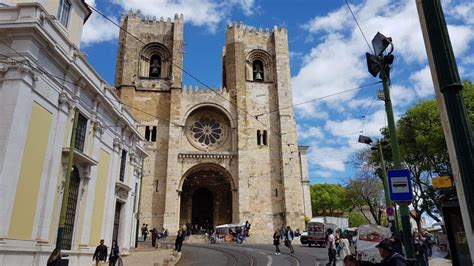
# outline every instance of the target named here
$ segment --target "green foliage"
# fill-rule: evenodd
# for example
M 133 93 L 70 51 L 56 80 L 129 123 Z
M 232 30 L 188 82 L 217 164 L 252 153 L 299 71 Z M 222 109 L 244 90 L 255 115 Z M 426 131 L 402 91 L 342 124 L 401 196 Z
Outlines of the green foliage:
M 346 196 L 346 189 L 340 185 L 328 184 L 312 184 L 310 190 L 311 196 L 312 208 L 313 216 L 319 215 L 338 216 L 351 207 L 351 205 Z
M 348 216 L 349 223 L 349 227 L 357 227 L 361 225 L 367 224 L 368 222 L 368 220 L 361 214 L 357 212 L 351 212 Z

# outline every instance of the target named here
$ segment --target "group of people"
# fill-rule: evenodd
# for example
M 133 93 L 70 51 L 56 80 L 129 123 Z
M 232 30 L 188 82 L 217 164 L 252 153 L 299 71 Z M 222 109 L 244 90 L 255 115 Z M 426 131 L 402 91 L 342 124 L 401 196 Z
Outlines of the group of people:
M 99 265 L 100 261 L 106 262 L 107 260 L 108 249 L 106 245 L 105 246 L 104 241 L 105 240 L 101 239 L 100 244 L 96 247 L 92 260 L 96 262 L 96 265 Z M 109 266 L 115 266 L 120 260 L 120 252 L 119 247 L 116 241 L 114 240 L 113 239 L 109 258 Z M 119 265 L 121 265 L 120 262 Z
M 425 230 L 423 231 L 419 231 L 421 232 L 415 231 L 413 234 L 414 244 L 415 254 L 420 266 L 425 266 L 429 265 L 429 259 L 432 255 L 432 242 L 433 244 L 432 236 Z
M 283 225 L 279 230 L 275 230 L 273 237 L 273 243 L 275 246 L 275 255 L 280 255 L 281 253 L 280 248 L 279 250 L 279 245 L 283 242 L 285 246 L 289 249 L 291 255 L 292 254 L 294 253 L 294 249 L 292 245 L 292 242 L 295 236 L 295 234 L 289 225 L 285 228 Z
M 153 228 L 150 230 L 148 230 L 148 224 L 143 224 L 141 228 L 141 232 L 143 240 L 145 243 L 148 233 L 151 233 L 152 245 L 154 247 L 156 247 L 156 242 L 158 239 L 165 238 L 168 236 L 168 230 L 164 228 L 162 228 L 161 232 L 156 229 L 157 228 Z

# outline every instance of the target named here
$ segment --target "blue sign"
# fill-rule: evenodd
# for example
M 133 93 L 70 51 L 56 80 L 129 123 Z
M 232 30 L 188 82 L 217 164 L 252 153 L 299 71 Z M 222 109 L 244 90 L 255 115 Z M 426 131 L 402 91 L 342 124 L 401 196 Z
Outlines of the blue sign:
M 392 169 L 387 172 L 390 194 L 390 199 L 397 202 L 406 201 L 411 202 L 413 199 L 410 174 L 409 170 L 405 169 Z

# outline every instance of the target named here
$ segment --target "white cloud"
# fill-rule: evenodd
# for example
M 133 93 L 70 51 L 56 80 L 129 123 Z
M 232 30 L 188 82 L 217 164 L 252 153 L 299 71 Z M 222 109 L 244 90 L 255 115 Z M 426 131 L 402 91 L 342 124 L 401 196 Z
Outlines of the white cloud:
M 302 129 L 298 130 L 298 137 L 301 139 L 306 139 L 311 138 L 322 139 L 324 138 L 324 134 L 320 127 L 310 127 L 306 129 Z
M 412 81 L 416 91 L 419 97 L 423 97 L 432 96 L 434 93 L 433 81 L 432 81 L 430 69 L 428 65 L 427 64 L 424 68 L 416 72 L 410 76 L 410 80 Z
M 119 31 L 118 27 L 114 25 L 103 17 L 97 13 L 93 11 L 92 14 L 84 25 L 82 35 L 81 41 L 85 46 L 89 45 L 102 42 L 115 40 L 118 36 Z M 87 4 L 96 7 L 95 0 L 86 0 Z M 106 15 L 117 23 L 118 23 L 117 19 L 114 16 Z
M 307 39 L 311 41 L 318 40 L 308 54 L 304 55 L 301 69 L 292 77 L 293 99 L 296 104 L 309 99 L 322 97 L 375 81 L 367 72 L 365 62 L 365 52 L 369 50 L 346 5 L 341 6 L 324 16 L 315 17 L 302 26 L 310 33 Z M 358 5 L 350 5 L 369 42 L 378 31 L 393 38 L 396 71 L 393 75 L 399 80 L 392 80 L 391 94 L 396 120 L 405 109 L 421 98 L 433 97 L 434 93 L 430 70 L 427 65 L 426 53 L 415 1 L 409 0 L 392 1 L 388 0 L 366 0 Z M 311 166 L 321 168 L 321 174 L 346 171 L 345 162 L 360 145 L 356 144 L 357 132 L 363 130 L 363 134 L 373 137 L 380 137 L 380 129 L 386 125 L 386 115 L 382 101 L 375 100 L 366 119 L 336 120 L 351 117 L 348 113 L 364 115 L 372 99 L 357 91 L 353 91 L 295 107 L 298 117 L 317 118 L 323 113 L 335 118 L 328 120 L 321 133 L 325 136 L 323 144 L 316 133 L 313 138 L 309 133 L 311 126 L 299 134 L 314 148 L 309 157 Z M 462 4 L 446 3 L 457 12 L 458 19 L 464 19 L 464 25 L 448 25 L 455 56 L 460 57 L 468 53 L 474 40 L 474 29 L 471 22 L 474 3 Z M 412 68 L 419 69 L 407 77 L 403 76 Z M 467 64 L 472 61 L 468 54 L 462 63 Z
M 191 0 L 112 0 L 126 12 L 131 9 L 135 11 L 139 9 L 143 15 L 158 18 L 163 17 L 165 18 L 172 17 L 176 14 L 183 14 L 186 23 L 207 28 L 210 32 L 214 32 L 218 24 L 224 20 L 233 8 L 238 7 L 248 16 L 252 15 L 258 8 L 255 3 L 255 0 L 231 0 L 227 1 L 219 0 L 203 0 L 199 1 Z M 82 42 L 86 45 L 106 41 L 115 40 L 118 36 L 118 28 L 114 25 L 94 12 L 91 17 L 84 26 Z M 86 0 L 91 6 L 95 6 L 95 0 Z M 118 21 L 114 16 L 108 15 L 116 22 Z

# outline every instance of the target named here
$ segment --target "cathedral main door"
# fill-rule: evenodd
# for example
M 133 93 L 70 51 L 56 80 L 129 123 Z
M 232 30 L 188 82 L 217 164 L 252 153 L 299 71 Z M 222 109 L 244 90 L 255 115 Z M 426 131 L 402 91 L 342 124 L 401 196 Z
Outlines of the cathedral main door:
M 195 231 L 202 232 L 208 229 L 212 230 L 217 225 L 224 224 L 232 222 L 232 189 L 231 182 L 227 171 L 218 165 L 208 164 L 204 164 L 192 168 L 186 175 L 182 184 L 180 210 L 180 224 L 190 223 Z

